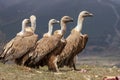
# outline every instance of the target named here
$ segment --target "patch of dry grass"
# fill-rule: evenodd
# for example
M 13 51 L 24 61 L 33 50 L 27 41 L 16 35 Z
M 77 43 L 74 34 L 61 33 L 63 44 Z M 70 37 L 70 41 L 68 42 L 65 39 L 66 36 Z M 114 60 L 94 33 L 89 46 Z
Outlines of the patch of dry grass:
M 62 74 L 58 74 L 51 72 L 50 73 L 47 69 L 47 67 L 43 67 L 39 69 L 32 69 L 25 67 L 14 65 L 5 65 L 1 63 L 0 64 L 0 80 L 101 80 L 104 78 L 102 77 L 109 76 L 116 76 L 120 75 L 120 69 L 116 67 L 105 67 L 101 66 L 87 65 L 78 65 L 77 68 L 81 69 L 85 69 L 88 71 L 84 73 L 83 73 L 79 71 L 73 71 L 70 69 L 66 67 L 60 69 L 61 73 Z

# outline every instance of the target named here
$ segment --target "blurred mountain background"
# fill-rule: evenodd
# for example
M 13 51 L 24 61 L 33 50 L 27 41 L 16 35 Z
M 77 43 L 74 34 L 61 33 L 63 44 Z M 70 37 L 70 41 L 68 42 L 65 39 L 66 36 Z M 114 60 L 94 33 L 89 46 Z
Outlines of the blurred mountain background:
M 52 18 L 54 18 L 60 20 L 61 17 L 65 15 L 67 15 L 73 17 L 74 21 L 74 23 L 69 23 L 67 29 L 66 37 L 69 35 L 71 30 L 75 27 L 77 22 L 77 18 L 79 14 L 82 10 L 86 10 L 94 14 L 94 17 L 85 19 L 82 32 L 83 34 L 87 33 L 89 35 L 89 39 L 86 47 L 84 51 L 80 54 L 80 58 L 87 57 L 89 58 L 87 59 L 91 59 L 90 56 L 104 57 L 107 56 L 115 57 L 115 61 L 119 61 L 120 53 L 120 0 L 73 0 L 75 1 L 71 0 L 0 0 L 0 45 L 3 45 L 3 43 L 12 39 L 21 29 L 21 24 L 23 19 L 28 18 L 29 18 L 29 16 L 33 14 L 37 16 L 37 26 L 36 33 L 39 34 L 39 38 L 41 38 L 44 33 L 47 32 L 48 25 L 48 21 Z M 59 27 L 54 27 L 55 29 L 53 30 L 59 29 L 61 28 L 57 25 L 54 25 Z

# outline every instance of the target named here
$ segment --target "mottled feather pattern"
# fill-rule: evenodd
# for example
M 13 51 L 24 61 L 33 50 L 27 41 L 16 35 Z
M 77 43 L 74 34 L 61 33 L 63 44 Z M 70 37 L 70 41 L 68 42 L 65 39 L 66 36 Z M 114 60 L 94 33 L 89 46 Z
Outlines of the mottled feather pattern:
M 22 57 L 25 53 L 26 54 L 27 51 L 31 48 L 33 48 L 38 38 L 38 35 L 34 34 L 35 35 L 28 36 L 24 37 L 26 36 L 17 36 L 13 39 L 6 45 L 4 50 L 2 54 L 5 54 L 3 55 L 1 56 L 3 57 L 5 61 L 11 60 L 15 60 Z
M 65 61 L 69 61 L 70 58 L 71 61 L 69 62 L 73 62 L 72 61 L 76 55 L 80 52 L 82 52 L 80 51 L 84 49 L 82 48 L 81 50 L 82 44 L 82 39 L 83 39 L 79 32 L 78 32 L 73 29 L 71 32 L 71 33 L 66 40 L 67 40 L 67 43 L 60 55 L 59 58 L 58 62 L 61 67 L 64 63 L 64 65 L 69 63 Z M 84 47 L 86 45 L 85 43 Z M 71 57 L 72 57 L 72 58 L 71 59 Z
M 31 67 L 31 65 L 37 66 L 35 65 L 38 64 L 39 64 L 41 59 L 43 59 L 43 57 L 44 57 L 48 54 L 55 49 L 56 49 L 56 48 L 59 44 L 62 36 L 60 35 L 55 35 L 48 37 L 44 37 L 37 42 L 35 50 L 30 52 L 31 57 L 30 58 L 29 65 L 27 65 Z

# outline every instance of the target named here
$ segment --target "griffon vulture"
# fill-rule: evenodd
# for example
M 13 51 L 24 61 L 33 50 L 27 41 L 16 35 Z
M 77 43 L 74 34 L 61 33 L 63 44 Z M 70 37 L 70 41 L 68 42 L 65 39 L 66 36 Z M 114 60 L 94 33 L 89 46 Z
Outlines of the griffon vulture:
M 80 12 L 80 13 L 78 17 L 78 19 L 77 26 L 73 29 L 72 29 L 71 33 L 67 38 L 66 40 L 67 42 L 66 46 L 64 48 L 58 57 L 58 66 L 60 67 L 65 65 L 71 67 L 73 67 L 75 71 L 76 69 L 77 71 L 74 60 L 75 56 L 81 52 L 85 47 L 88 40 L 88 35 L 87 34 L 83 34 L 81 33 L 83 22 L 85 18 L 85 17 L 89 17 L 93 15 L 93 14 L 87 11 L 84 11 Z
M 57 59 L 59 54 L 62 50 L 66 44 L 66 40 L 64 39 L 64 35 L 66 31 L 66 25 L 68 21 L 65 21 L 66 19 L 65 15 L 64 17 L 62 17 L 60 22 L 61 30 L 60 32 L 60 30 L 58 31 L 55 31 L 53 35 L 58 35 L 58 33 L 59 32 L 59 33 L 62 32 L 63 36 L 61 40 L 60 41 L 59 46 L 58 44 L 57 48 L 52 51 L 41 60 L 41 64 L 40 65 L 42 66 L 47 65 L 49 70 L 52 71 L 59 72 L 57 65 Z M 72 21 L 74 20 L 70 20 L 70 22 Z
M 36 17 L 32 15 L 30 18 L 30 20 L 28 19 L 24 19 L 22 23 L 22 31 L 17 34 L 15 38 L 14 38 L 4 46 L 3 50 L 0 56 L 1 59 L 3 63 L 14 63 L 18 64 L 20 60 L 20 58 L 24 56 L 28 50 L 29 50 L 34 47 L 36 42 L 37 42 L 38 37 L 39 36 L 34 33 L 34 32 L 36 25 L 32 25 L 31 28 L 27 27 L 27 24 L 31 22 L 29 21 L 32 21 L 31 24 L 35 24 L 36 20 Z

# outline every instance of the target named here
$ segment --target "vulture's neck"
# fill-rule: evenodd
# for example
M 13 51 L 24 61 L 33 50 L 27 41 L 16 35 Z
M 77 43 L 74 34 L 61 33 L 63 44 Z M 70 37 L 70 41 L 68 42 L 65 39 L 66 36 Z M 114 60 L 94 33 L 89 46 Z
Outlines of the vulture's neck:
M 63 34 L 64 35 L 66 31 L 66 23 L 61 21 L 61 29 L 60 33 L 63 37 L 64 38 Z
M 79 16 L 78 19 L 77 26 L 74 28 L 79 32 L 83 31 L 82 30 L 82 27 L 84 19 L 83 17 Z
M 26 26 L 27 26 L 25 22 L 23 20 L 22 25 L 22 30 L 18 33 L 17 34 L 17 35 L 21 36 L 25 33 L 26 29 L 25 31 Z
M 22 28 L 21 32 L 24 33 L 25 33 L 25 29 L 27 25 L 25 22 L 22 22 Z
M 31 22 L 31 27 L 34 32 L 36 28 L 36 20 L 35 20 Z
M 50 36 L 51 34 L 52 36 L 53 26 L 50 22 L 48 25 L 48 33 Z

